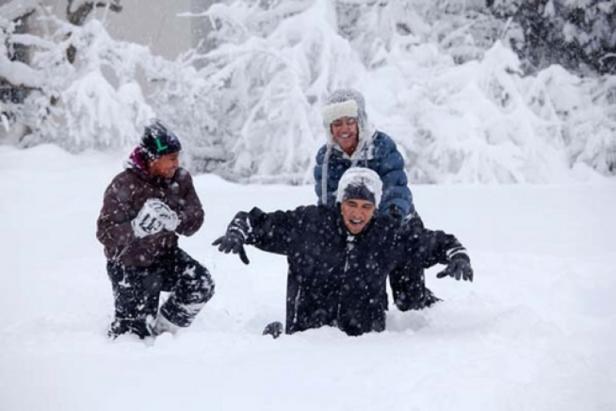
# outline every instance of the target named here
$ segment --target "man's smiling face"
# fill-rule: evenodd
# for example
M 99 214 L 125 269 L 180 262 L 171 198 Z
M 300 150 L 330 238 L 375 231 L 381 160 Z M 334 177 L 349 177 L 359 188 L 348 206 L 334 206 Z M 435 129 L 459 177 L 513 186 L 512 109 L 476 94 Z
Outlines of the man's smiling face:
M 375 206 L 371 201 L 360 199 L 348 199 L 341 202 L 341 212 L 344 224 L 350 233 L 356 235 L 363 231 L 373 217 L 375 212 Z

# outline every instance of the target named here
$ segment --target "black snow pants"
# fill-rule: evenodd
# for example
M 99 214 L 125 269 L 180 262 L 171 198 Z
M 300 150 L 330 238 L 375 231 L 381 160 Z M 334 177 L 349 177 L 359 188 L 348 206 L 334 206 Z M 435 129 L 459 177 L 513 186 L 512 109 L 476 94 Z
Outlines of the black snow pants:
M 115 318 L 110 327 L 109 334 L 113 337 L 126 333 L 134 333 L 142 338 L 150 335 L 148 321 L 157 317 L 160 292 L 167 291 L 171 293 L 160 309 L 160 314 L 172 323 L 180 327 L 188 327 L 199 312 L 214 293 L 214 283 L 207 269 L 178 247 L 169 253 L 159 259 L 156 263 L 146 267 L 130 267 L 108 261 L 107 269 L 112 285 L 115 307 Z
M 427 307 L 440 300 L 426 287 L 425 283 L 424 270 L 421 264 L 412 261 L 408 261 L 403 264 L 396 266 L 389 275 L 389 280 L 394 303 L 400 311 L 419 310 Z M 411 217 L 410 224 L 419 225 L 422 229 L 424 226 L 420 217 L 415 212 L 415 216 Z

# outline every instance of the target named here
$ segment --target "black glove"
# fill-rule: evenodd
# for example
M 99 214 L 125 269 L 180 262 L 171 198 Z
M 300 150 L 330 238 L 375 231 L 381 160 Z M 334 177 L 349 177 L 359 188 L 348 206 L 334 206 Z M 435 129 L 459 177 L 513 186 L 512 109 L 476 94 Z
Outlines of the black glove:
M 219 251 L 226 253 L 231 252 L 235 254 L 239 254 L 241 261 L 245 264 L 249 264 L 249 259 L 248 259 L 244 248 L 244 244 L 248 234 L 248 226 L 245 216 L 241 216 L 238 214 L 229 225 L 227 229 L 226 234 L 220 237 L 213 242 L 212 245 L 217 246 Z
M 270 335 L 275 339 L 279 337 L 283 332 L 284 331 L 284 327 L 281 322 L 275 321 L 276 322 L 269 323 L 264 329 L 262 333 L 262 335 Z
M 465 253 L 459 253 L 452 256 L 447 266 L 444 270 L 437 274 L 437 278 L 442 278 L 446 276 L 450 276 L 458 280 L 462 279 L 468 281 L 473 281 L 473 270 L 470 264 L 470 259 Z

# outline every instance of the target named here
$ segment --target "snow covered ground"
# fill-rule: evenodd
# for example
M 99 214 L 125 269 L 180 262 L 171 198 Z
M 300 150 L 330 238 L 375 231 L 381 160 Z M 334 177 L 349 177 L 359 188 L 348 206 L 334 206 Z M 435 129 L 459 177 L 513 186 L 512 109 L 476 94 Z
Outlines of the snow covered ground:
M 104 335 L 112 313 L 111 289 L 105 273 L 102 248 L 95 238 L 95 226 L 104 188 L 122 165 L 122 158 L 94 152 L 73 156 L 49 145 L 24 151 L 0 145 L 0 280 L 2 291 L 0 302 L 0 410 L 452 410 L 616 410 L 616 248 L 614 244 L 616 183 L 613 179 L 566 185 L 496 185 L 414 186 L 415 202 L 427 226 L 455 233 L 470 251 L 476 280 L 471 284 L 435 278 L 436 268 L 429 271 L 427 283 L 445 301 L 423 312 L 402 313 L 394 309 L 388 313 L 388 331 L 352 339 L 333 329 L 319 329 L 275 340 L 259 335 L 266 322 L 284 319 L 285 259 L 249 248 L 250 266 L 244 266 L 237 257 L 221 254 L 210 246 L 236 211 L 257 205 L 265 209 L 288 208 L 315 201 L 311 187 L 239 186 L 208 175 L 195 177 L 196 187 L 206 208 L 206 222 L 199 234 L 181 241 L 184 248 L 208 267 L 217 283 L 217 293 L 191 328 L 176 336 L 163 335 L 150 345 L 128 337 L 111 342 Z

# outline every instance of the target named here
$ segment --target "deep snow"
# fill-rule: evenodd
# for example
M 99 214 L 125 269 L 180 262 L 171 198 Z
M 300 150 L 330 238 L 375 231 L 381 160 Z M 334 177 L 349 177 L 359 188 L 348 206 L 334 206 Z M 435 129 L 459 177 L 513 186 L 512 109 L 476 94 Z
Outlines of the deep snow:
M 218 253 L 210 244 L 219 235 L 236 211 L 258 205 L 266 211 L 315 202 L 312 187 L 235 185 L 210 175 L 196 176 L 195 183 L 206 210 L 205 226 L 193 237 L 180 240 L 183 247 L 208 267 L 217 283 L 217 293 L 191 327 L 177 336 L 163 335 L 151 345 L 126 337 L 111 343 L 104 335 L 112 313 L 111 289 L 105 273 L 102 248 L 95 238 L 95 223 L 106 184 L 122 168 L 123 156 L 89 152 L 74 157 L 51 145 L 23 151 L 0 145 L 0 246 L 2 297 L 0 301 L 0 410 L 23 410 L 357 410 L 616 410 L 616 264 L 614 203 L 616 199 L 616 180 L 601 180 L 579 185 L 461 185 L 412 187 L 416 204 L 427 226 L 456 234 L 469 250 L 475 271 L 474 284 L 435 279 L 436 267 L 427 274 L 428 285 L 445 301 L 431 309 L 412 313 L 388 312 L 388 331 L 352 339 L 334 329 L 319 329 L 274 340 L 259 335 L 266 322 L 284 319 L 285 259 L 249 248 L 250 266 L 244 266 L 237 257 Z

